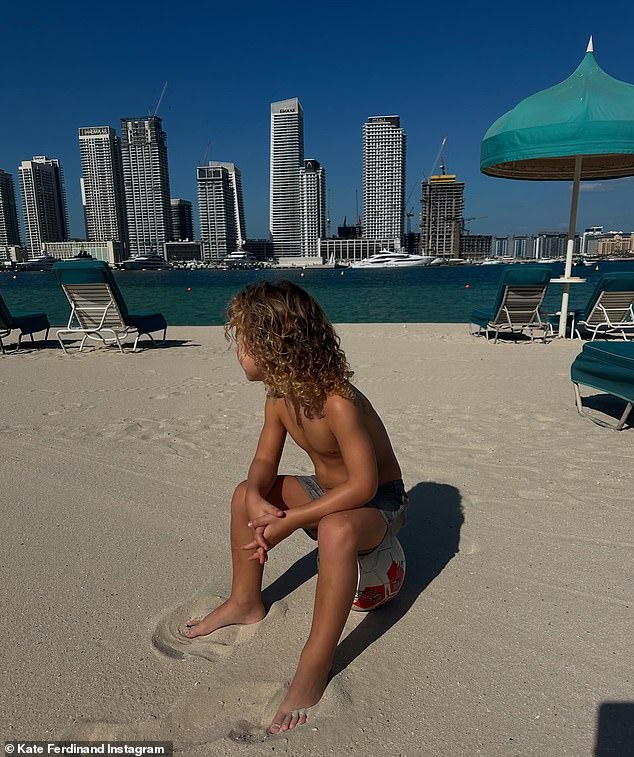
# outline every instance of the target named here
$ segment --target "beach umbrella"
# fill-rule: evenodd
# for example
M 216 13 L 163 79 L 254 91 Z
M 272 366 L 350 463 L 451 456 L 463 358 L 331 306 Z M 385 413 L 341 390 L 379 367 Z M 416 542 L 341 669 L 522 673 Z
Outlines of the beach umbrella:
M 565 337 L 570 285 L 579 280 L 571 275 L 580 180 L 604 180 L 634 175 L 634 85 L 615 79 L 602 70 L 595 59 L 591 37 L 584 57 L 575 71 L 561 83 L 528 97 L 498 119 L 487 131 L 481 145 L 480 170 L 487 175 L 505 178 L 533 180 L 573 180 L 566 258 L 565 273 L 561 280 L 563 288 L 559 335 Z

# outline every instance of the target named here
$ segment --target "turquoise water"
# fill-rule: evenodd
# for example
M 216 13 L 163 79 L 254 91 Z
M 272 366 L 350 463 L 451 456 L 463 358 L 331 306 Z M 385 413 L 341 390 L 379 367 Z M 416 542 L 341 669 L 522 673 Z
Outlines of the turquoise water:
M 491 308 L 503 266 L 433 267 L 371 271 L 350 269 L 237 271 L 206 270 L 138 271 L 114 272 L 130 310 L 162 311 L 170 325 L 222 325 L 230 297 L 246 284 L 258 280 L 289 279 L 303 286 L 319 300 L 333 322 L 468 322 L 472 308 Z M 52 324 L 61 325 L 68 320 L 69 307 L 51 272 L 1 272 L 0 277 L 0 293 L 12 310 L 41 310 L 47 313 Z M 634 271 L 634 261 L 621 263 L 601 263 L 597 272 L 594 267 L 575 267 L 574 275 L 585 277 L 588 282 L 571 287 L 571 307 L 583 307 L 601 273 L 620 270 Z M 544 312 L 556 311 L 561 298 L 561 285 L 551 284 L 546 297 Z M 563 264 L 552 264 L 553 276 L 563 275 Z

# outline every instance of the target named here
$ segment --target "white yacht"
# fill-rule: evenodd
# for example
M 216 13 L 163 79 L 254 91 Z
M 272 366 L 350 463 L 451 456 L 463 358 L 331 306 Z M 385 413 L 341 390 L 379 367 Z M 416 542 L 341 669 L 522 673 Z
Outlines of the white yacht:
M 402 252 L 383 250 L 376 254 L 364 259 L 350 262 L 349 267 L 355 269 L 370 269 L 411 267 L 424 266 L 429 264 L 433 258 L 432 256 L 425 256 L 414 254 L 409 254 Z
M 259 263 L 257 257 L 253 254 L 240 247 L 239 248 L 225 257 L 220 264 L 222 268 L 233 269 L 253 269 L 259 267 Z
M 16 271 L 44 271 L 51 270 L 54 263 L 59 262 L 58 258 L 42 253 L 43 254 L 23 262 L 16 263 L 15 267 Z
M 124 270 L 164 270 L 171 269 L 172 265 L 162 256 L 155 253 L 151 254 L 141 255 L 127 259 L 121 262 L 118 267 Z

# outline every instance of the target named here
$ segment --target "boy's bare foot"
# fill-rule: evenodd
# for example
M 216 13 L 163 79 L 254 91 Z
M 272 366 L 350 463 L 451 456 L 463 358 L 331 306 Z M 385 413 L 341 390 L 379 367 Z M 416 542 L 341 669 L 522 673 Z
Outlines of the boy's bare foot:
M 266 615 L 264 604 L 243 606 L 229 599 L 200 620 L 191 619 L 187 621 L 187 630 L 183 633 L 186 637 L 191 639 L 211 633 L 223 627 L 231 625 L 247 625 L 261 621 Z
M 276 734 L 306 723 L 310 709 L 319 702 L 327 685 L 329 670 L 324 671 L 322 665 L 317 669 L 307 665 L 303 665 L 301 661 L 287 693 L 272 721 L 268 731 L 272 734 Z

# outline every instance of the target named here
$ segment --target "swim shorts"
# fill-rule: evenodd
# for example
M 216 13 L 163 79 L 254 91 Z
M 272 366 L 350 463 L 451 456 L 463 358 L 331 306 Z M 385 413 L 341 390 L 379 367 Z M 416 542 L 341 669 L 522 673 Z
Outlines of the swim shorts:
M 409 503 L 402 479 L 387 482 L 379 486 L 375 495 L 364 507 L 375 507 L 380 513 L 393 534 L 397 533 L 406 523 L 406 515 Z M 316 476 L 295 476 L 312 502 L 313 501 L 326 494 L 317 481 Z M 312 539 L 317 540 L 317 529 L 303 529 Z

